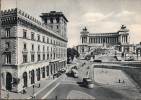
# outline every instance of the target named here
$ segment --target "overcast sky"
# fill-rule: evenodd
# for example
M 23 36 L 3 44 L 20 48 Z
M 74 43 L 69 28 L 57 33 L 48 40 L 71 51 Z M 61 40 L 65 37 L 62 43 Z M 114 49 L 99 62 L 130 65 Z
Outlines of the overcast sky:
M 79 44 L 80 40 L 80 32 L 83 27 L 86 26 L 89 32 L 92 33 L 99 32 L 97 33 L 104 32 L 115 32 L 119 30 L 121 25 L 123 24 L 127 26 L 127 27 L 130 31 L 130 35 L 131 43 L 137 43 L 141 41 L 141 0 L 17 0 L 17 7 L 19 8 L 38 19 L 40 19 L 39 16 L 42 13 L 48 12 L 52 10 L 55 11 L 62 11 L 69 21 L 68 26 L 68 38 L 69 42 L 68 43 L 68 47 L 71 47 L 76 45 Z M 16 6 L 16 0 L 2 0 L 2 9 L 15 8 Z

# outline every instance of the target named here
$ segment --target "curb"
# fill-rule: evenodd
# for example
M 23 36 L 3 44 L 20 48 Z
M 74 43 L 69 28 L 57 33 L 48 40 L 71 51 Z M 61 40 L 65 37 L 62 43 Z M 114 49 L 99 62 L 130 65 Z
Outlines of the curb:
M 63 75 L 63 73 L 60 77 L 55 79 L 48 84 L 43 88 L 35 93 L 34 96 L 38 95 L 40 93 L 52 84 L 62 76 Z M 27 97 L 29 98 L 25 98 L 28 99 L 32 99 L 32 97 Z

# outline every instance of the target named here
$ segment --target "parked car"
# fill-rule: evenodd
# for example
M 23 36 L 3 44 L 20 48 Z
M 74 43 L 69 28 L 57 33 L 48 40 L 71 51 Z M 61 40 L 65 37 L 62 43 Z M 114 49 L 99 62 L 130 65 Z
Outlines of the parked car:
M 73 77 L 78 78 L 78 71 L 76 69 L 72 69 L 71 72 L 73 76 Z
M 94 60 L 94 62 L 102 62 L 102 60 Z
M 67 76 L 72 77 L 72 71 L 68 71 L 66 74 Z
M 134 57 L 132 56 L 128 57 L 127 57 L 125 61 L 134 61 Z
M 58 78 L 61 74 L 62 73 L 58 71 L 58 72 L 53 75 L 53 78 Z
M 74 66 L 70 69 L 76 69 L 77 71 L 78 67 L 76 66 Z
M 65 73 L 66 71 L 65 67 L 64 69 L 63 67 L 60 71 L 61 73 Z
M 94 86 L 94 85 L 93 81 L 89 78 L 83 78 L 83 82 L 84 86 L 88 87 L 89 88 L 93 88 Z

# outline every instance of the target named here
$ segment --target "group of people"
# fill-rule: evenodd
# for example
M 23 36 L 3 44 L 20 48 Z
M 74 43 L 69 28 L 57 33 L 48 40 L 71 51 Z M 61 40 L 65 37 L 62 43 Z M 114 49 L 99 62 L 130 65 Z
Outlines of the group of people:
M 118 83 L 124 83 L 126 82 L 124 80 L 121 82 L 120 78 L 118 81 Z

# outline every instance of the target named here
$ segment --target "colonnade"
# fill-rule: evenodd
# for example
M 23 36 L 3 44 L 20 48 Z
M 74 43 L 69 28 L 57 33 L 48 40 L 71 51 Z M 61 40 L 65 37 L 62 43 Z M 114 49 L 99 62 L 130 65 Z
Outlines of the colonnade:
M 89 43 L 118 43 L 118 37 L 104 37 L 100 36 L 102 37 L 98 36 L 96 37 L 90 37 L 89 39 Z
M 122 35 L 121 38 L 121 43 L 127 43 L 128 41 L 128 36 L 126 35 Z
M 87 43 L 87 37 L 81 37 L 81 42 L 83 43 Z

